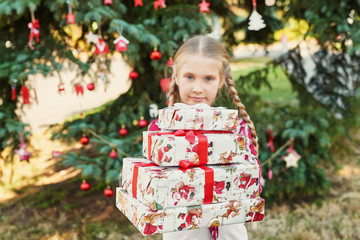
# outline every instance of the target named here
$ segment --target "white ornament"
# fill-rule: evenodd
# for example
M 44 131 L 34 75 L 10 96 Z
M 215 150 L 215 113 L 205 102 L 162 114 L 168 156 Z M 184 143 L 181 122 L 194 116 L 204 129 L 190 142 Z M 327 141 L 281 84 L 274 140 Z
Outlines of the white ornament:
M 261 29 L 266 27 L 266 25 L 263 20 L 261 15 L 254 9 L 252 13 L 249 18 L 249 24 L 248 29 L 250 30 L 257 31 Z
M 275 4 L 275 0 L 265 0 L 265 5 L 268 6 L 273 6 Z
M 89 33 L 85 35 L 86 38 L 88 43 L 95 43 L 95 45 L 98 41 L 99 37 L 99 35 L 97 35 L 90 31 Z
M 151 118 L 156 118 L 158 115 L 158 106 L 155 104 L 150 104 L 149 109 L 150 107 L 149 112 L 149 114 Z
M 286 163 L 286 168 L 293 167 L 297 168 L 298 166 L 298 162 L 301 158 L 301 157 L 297 152 L 293 150 L 294 151 L 291 151 L 285 158 L 284 156 L 284 160 Z

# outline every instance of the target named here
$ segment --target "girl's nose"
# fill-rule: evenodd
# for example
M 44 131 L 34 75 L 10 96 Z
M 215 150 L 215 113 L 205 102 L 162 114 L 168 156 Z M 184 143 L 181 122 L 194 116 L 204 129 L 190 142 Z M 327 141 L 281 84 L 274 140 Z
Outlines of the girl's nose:
M 192 91 L 197 93 L 201 93 L 203 90 L 201 81 L 197 80 L 195 82 L 194 80 Z

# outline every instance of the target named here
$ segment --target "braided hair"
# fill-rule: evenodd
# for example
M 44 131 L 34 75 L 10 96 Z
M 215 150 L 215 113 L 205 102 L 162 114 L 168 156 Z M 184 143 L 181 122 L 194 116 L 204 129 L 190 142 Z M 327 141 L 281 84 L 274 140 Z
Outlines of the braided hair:
M 170 89 L 168 94 L 169 106 L 171 106 L 179 100 L 179 89 L 176 83 L 177 70 L 181 68 L 184 62 L 185 56 L 196 54 L 202 54 L 202 55 L 220 60 L 222 64 L 221 66 L 220 73 L 223 78 L 228 89 L 228 91 L 243 120 L 246 122 L 250 129 L 253 144 L 257 155 L 259 147 L 258 142 L 258 137 L 256 133 L 254 125 L 245 109 L 245 107 L 239 98 L 238 93 L 235 87 L 234 81 L 232 80 L 230 64 L 229 63 L 229 56 L 226 50 L 222 44 L 216 40 L 210 37 L 201 35 L 197 35 L 189 39 L 179 48 L 174 57 L 174 63 L 173 67 L 172 80 L 170 84 Z

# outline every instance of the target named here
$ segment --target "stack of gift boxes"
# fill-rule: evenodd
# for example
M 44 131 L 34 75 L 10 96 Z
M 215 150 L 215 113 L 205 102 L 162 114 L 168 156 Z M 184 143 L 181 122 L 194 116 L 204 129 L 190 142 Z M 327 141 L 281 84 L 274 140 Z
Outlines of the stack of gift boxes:
M 264 199 L 259 197 L 260 183 L 260 170 L 256 156 L 252 155 L 249 147 L 249 140 L 245 136 L 233 133 L 238 127 L 238 121 L 237 110 L 210 107 L 206 105 L 200 105 L 190 106 L 182 104 L 177 104 L 159 111 L 159 126 L 162 131 L 144 131 L 143 136 L 143 153 L 144 157 L 123 159 L 122 178 L 122 184 L 117 189 L 116 205 L 139 230 L 144 235 L 187 230 L 262 220 L 264 215 Z

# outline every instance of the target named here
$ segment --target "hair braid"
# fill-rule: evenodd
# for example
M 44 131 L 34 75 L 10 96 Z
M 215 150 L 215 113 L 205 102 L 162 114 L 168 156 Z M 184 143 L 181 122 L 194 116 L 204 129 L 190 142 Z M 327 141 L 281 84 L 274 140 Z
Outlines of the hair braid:
M 176 101 L 177 101 L 179 97 L 179 93 L 177 83 L 176 85 L 174 74 L 172 77 L 172 80 L 170 84 L 170 89 L 168 94 L 168 98 L 169 102 L 168 106 L 173 106 Z
M 225 78 L 225 82 L 228 88 L 230 96 L 232 97 L 234 103 L 238 109 L 240 114 L 242 118 L 247 124 L 249 126 L 253 143 L 255 148 L 256 154 L 258 157 L 259 148 L 258 141 L 258 137 L 255 130 L 255 127 L 247 112 L 246 112 L 244 104 L 241 101 L 239 97 L 233 81 L 232 78 L 231 74 L 227 74 Z M 230 66 L 226 67 L 229 68 Z

